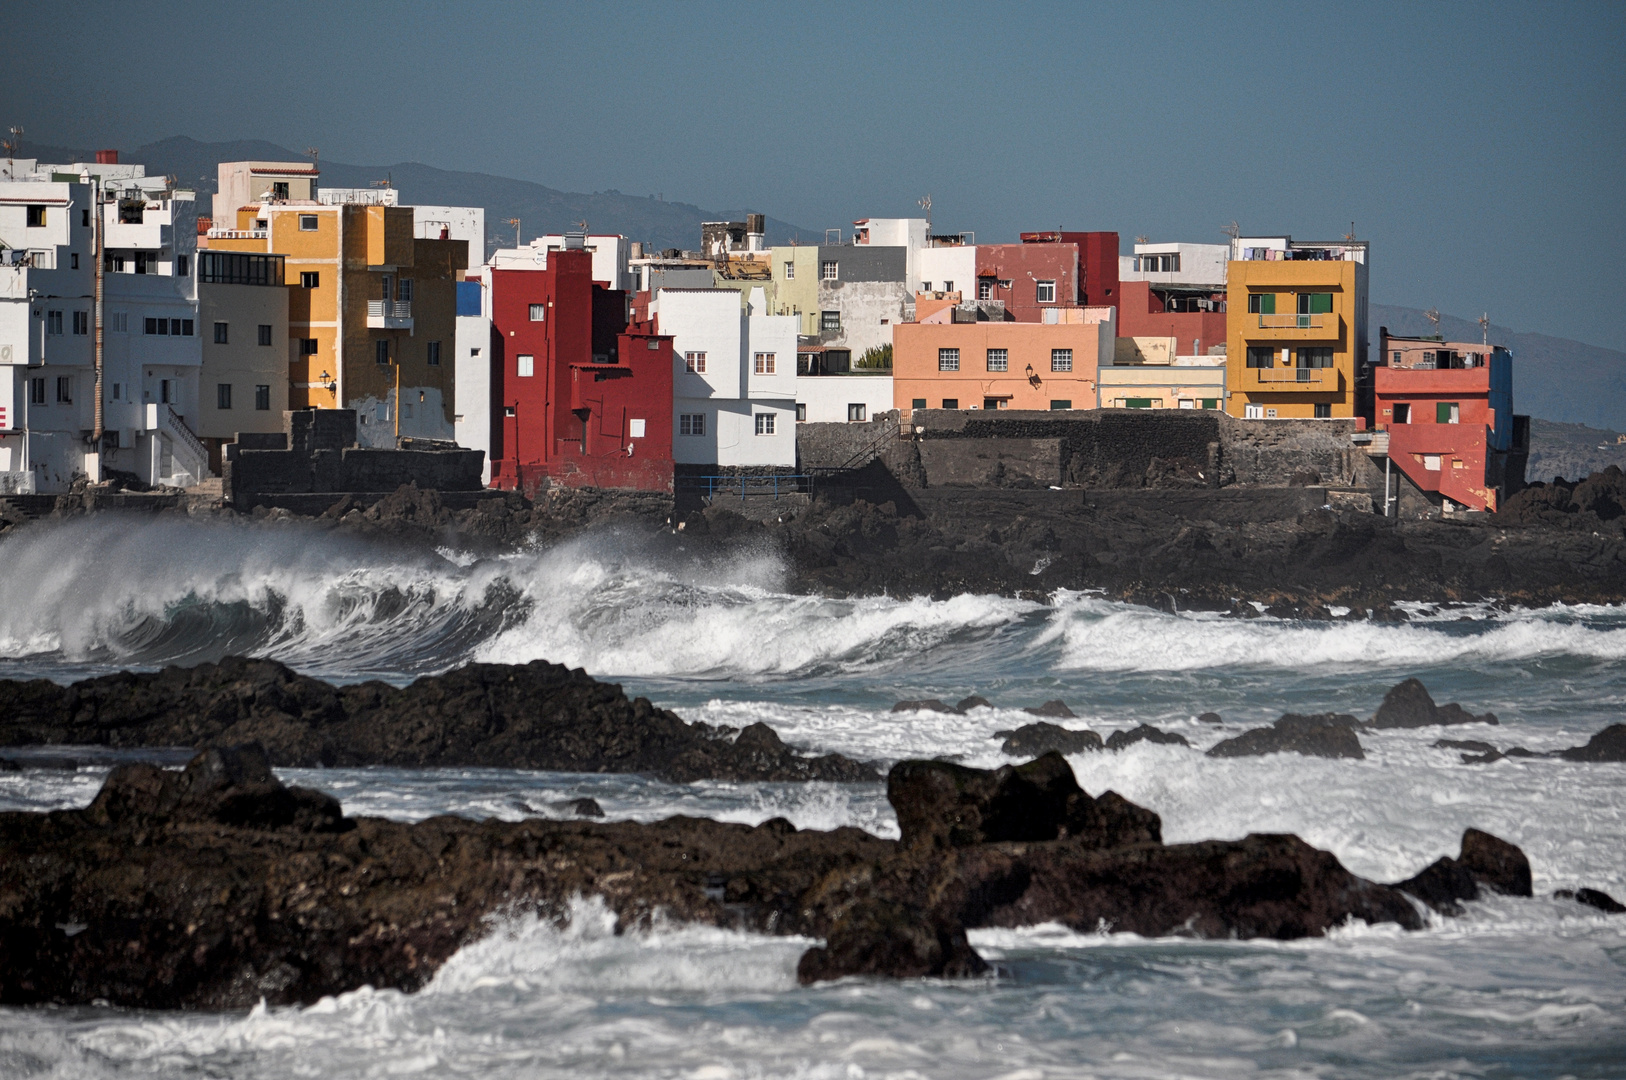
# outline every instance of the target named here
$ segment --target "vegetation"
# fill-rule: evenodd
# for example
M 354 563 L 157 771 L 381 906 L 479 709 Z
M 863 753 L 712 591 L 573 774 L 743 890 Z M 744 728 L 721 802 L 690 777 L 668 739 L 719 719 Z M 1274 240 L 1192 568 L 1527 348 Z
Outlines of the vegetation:
M 873 347 L 864 352 L 854 365 L 856 368 L 874 370 L 890 370 L 893 365 L 893 348 L 891 344 Z

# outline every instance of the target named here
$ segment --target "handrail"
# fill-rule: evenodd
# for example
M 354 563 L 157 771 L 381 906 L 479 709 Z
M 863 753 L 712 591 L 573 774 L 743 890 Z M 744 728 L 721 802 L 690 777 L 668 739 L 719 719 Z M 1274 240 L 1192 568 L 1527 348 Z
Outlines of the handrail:
M 261 229 L 241 230 L 212 228 L 205 234 L 208 239 L 267 239 L 269 230 Z
M 803 491 L 802 482 L 806 481 L 806 490 L 810 494 L 815 478 L 810 474 L 776 474 L 769 476 L 740 475 L 727 475 L 678 477 L 676 484 L 677 489 L 698 490 L 704 487 L 706 499 L 710 499 L 719 494 L 733 494 L 736 488 L 742 501 L 748 494 L 757 495 L 770 495 L 776 500 L 783 494 L 799 493 Z M 786 490 L 780 491 L 782 482 L 790 485 Z M 758 489 L 748 492 L 747 487 Z
M 375 317 L 412 318 L 410 301 L 368 300 L 368 316 Z
M 1319 383 L 1326 381 L 1337 381 L 1338 368 L 1315 368 L 1293 367 L 1291 368 L 1249 368 L 1245 371 L 1262 383 L 1292 383 L 1296 384 Z
M 1311 314 L 1259 314 L 1257 326 L 1261 329 L 1322 329 L 1321 315 Z
M 182 417 L 174 410 L 172 405 L 167 405 L 166 426 L 201 459 L 206 467 L 209 457 L 208 449 L 191 430 Z

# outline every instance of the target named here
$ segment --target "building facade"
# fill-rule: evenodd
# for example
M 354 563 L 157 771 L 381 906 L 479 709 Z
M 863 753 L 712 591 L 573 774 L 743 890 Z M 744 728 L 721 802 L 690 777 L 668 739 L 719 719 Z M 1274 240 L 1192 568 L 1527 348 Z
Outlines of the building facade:
M 910 323 L 898 328 L 894 348 L 894 402 L 906 414 L 916 409 L 1091 409 L 1098 401 L 1097 369 L 1112 358 L 1115 339 L 1115 312 L 1110 307 L 1081 309 L 1079 321 L 1050 324 L 988 321 L 932 324 Z
M 197 433 L 209 449 L 211 470 L 219 474 L 221 446 L 234 440 L 238 432 L 275 433 L 283 430 L 283 412 L 288 409 L 288 291 L 285 285 L 283 258 L 277 255 L 201 250 L 197 253 L 198 326 L 201 358 Z
M 1367 351 L 1367 317 L 1368 245 L 1364 242 L 1305 243 L 1281 236 L 1234 239 L 1227 269 L 1227 411 L 1234 416 L 1256 419 L 1291 418 L 1346 418 L 1371 415 L 1371 373 Z

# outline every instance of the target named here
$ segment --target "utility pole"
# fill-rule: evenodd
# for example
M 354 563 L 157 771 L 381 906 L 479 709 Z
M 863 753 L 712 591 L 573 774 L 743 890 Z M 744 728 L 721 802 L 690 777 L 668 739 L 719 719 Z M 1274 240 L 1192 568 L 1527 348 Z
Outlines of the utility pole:
M 90 177 L 92 190 L 91 213 L 93 232 L 94 297 L 94 412 L 92 440 L 96 464 L 95 476 L 90 477 L 91 482 L 99 483 L 102 477 L 101 458 L 103 452 L 104 422 L 104 231 L 100 176 L 94 173 Z
M 518 217 L 511 219 L 507 219 L 506 223 L 513 226 L 516 232 L 515 245 L 516 249 L 521 246 L 520 237 L 520 228 L 521 224 L 520 219 Z

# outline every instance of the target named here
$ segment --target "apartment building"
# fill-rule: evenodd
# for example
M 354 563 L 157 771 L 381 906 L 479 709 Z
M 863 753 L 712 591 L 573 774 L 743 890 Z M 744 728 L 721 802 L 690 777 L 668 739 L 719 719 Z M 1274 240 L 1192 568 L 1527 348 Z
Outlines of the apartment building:
M 208 448 L 211 471 L 220 473 L 221 446 L 234 441 L 239 432 L 276 433 L 284 430 L 282 413 L 289 408 L 288 351 L 288 294 L 283 256 L 204 249 L 197 252 L 198 331 L 201 353 L 197 434 Z
M 795 432 L 797 392 L 797 316 L 756 314 L 767 305 L 762 293 L 748 298 L 750 309 L 742 311 L 735 289 L 661 289 L 652 304 L 660 333 L 671 336 L 675 355 L 673 392 L 673 460 L 679 465 L 731 468 L 794 468 L 796 461 Z
M 103 151 L 95 163 L 47 164 L 13 158 L 0 185 L 0 373 L 0 488 L 13 491 L 62 492 L 80 475 L 98 481 L 115 469 L 146 483 L 189 486 L 208 475 L 207 453 L 196 435 L 200 354 L 193 270 L 196 230 L 194 193 L 146 176 L 143 166 L 118 164 L 116 151 Z
M 1232 241 L 1227 271 L 1227 411 L 1234 416 L 1253 419 L 1371 417 L 1371 377 L 1367 354 L 1368 280 L 1368 244 L 1360 241 L 1296 242 L 1289 236 L 1240 237 Z
M 1124 337 L 1175 337 L 1179 343 L 1179 351 L 1185 355 L 1223 355 L 1228 345 L 1226 277 L 1230 254 L 1229 244 L 1135 243 L 1132 255 L 1119 258 L 1119 333 Z
M 363 445 L 393 446 L 399 436 L 450 440 L 454 435 L 456 287 L 468 265 L 468 241 L 417 236 L 414 209 L 376 200 L 360 203 L 298 198 L 316 183 L 314 170 L 300 163 L 222 163 L 215 219 L 205 241 L 210 250 L 283 255 L 289 302 L 289 408 L 349 408 L 358 411 L 358 438 Z M 230 208 L 240 188 L 262 200 Z M 223 225 L 223 210 L 235 217 Z M 259 190 L 270 183 L 269 196 Z

